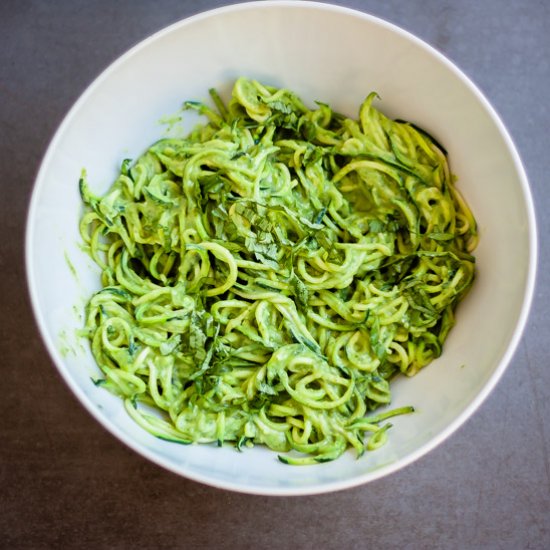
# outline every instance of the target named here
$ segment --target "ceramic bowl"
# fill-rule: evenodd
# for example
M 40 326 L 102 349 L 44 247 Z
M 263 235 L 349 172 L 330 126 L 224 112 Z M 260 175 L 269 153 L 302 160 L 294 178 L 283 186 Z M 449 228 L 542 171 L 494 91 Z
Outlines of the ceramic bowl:
M 489 103 L 471 81 L 445 57 L 413 35 L 385 21 L 357 11 L 322 3 L 266 1 L 238 4 L 207 12 L 182 20 L 144 40 L 113 63 L 87 89 L 67 115 L 50 144 L 38 173 L 28 215 L 26 254 L 29 290 L 38 326 L 55 366 L 81 403 L 113 435 L 146 458 L 182 476 L 217 487 L 253 494 L 290 495 L 321 493 L 357 486 L 394 472 L 429 452 L 457 429 L 476 410 L 497 383 L 518 345 L 532 298 L 536 265 L 536 236 L 533 206 L 524 169 L 507 131 Z M 393 406 L 414 405 L 416 414 L 396 418 L 387 445 L 358 459 L 351 451 L 332 463 L 293 468 L 278 461 L 274 452 L 258 447 L 238 453 L 233 447 L 198 445 L 183 446 L 154 438 L 136 425 L 127 415 L 120 400 L 91 382 L 99 373 L 85 342 L 77 337 L 86 300 L 99 286 L 98 270 L 79 246 L 78 224 L 82 209 L 77 183 L 83 166 L 96 193 L 108 190 L 124 157 L 134 158 L 166 132 L 187 130 L 196 121 L 185 117 L 179 130 L 158 122 L 177 111 L 185 99 L 207 99 L 210 86 L 226 95 L 235 79 L 242 75 L 296 91 L 308 104 L 320 99 L 348 116 L 356 116 L 361 101 L 373 90 L 380 94 L 379 108 L 389 116 L 409 120 L 426 129 L 447 148 L 452 170 L 458 177 L 458 187 L 474 211 L 479 225 L 480 239 L 476 254 L 478 273 L 474 286 L 457 311 L 457 322 L 446 343 L 442 356 L 414 377 L 393 381 Z

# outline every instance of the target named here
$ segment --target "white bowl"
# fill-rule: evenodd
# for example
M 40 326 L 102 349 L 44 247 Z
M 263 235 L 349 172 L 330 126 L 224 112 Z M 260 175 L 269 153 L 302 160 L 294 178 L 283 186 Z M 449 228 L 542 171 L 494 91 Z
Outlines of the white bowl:
M 92 415 L 115 436 L 148 459 L 183 476 L 221 488 L 256 494 L 289 495 L 320 493 L 355 486 L 389 474 L 419 458 L 452 434 L 478 407 L 497 383 L 515 351 L 525 324 L 533 292 L 536 264 L 536 233 L 533 206 L 526 177 L 514 145 L 497 115 L 476 87 L 449 60 L 414 36 L 384 21 L 357 11 L 320 3 L 267 1 L 235 5 L 203 13 L 175 24 L 150 37 L 126 53 L 95 80 L 69 112 L 49 146 L 37 178 L 28 216 L 26 251 L 28 282 L 37 322 L 49 352 L 65 381 Z M 433 134 L 448 150 L 453 172 L 459 176 L 458 187 L 473 209 L 479 224 L 480 242 L 476 251 L 478 275 L 473 289 L 458 309 L 457 322 L 446 343 L 442 356 L 411 379 L 400 379 L 393 383 L 394 406 L 414 405 L 416 414 L 396 418 L 387 445 L 358 459 L 351 451 L 334 462 L 306 467 L 292 467 L 278 462 L 275 453 L 259 447 L 240 453 L 232 449 L 199 445 L 183 446 L 156 439 L 138 427 L 125 413 L 121 401 L 91 382 L 99 372 L 85 344 L 76 337 L 87 297 L 99 287 L 98 271 L 79 247 L 78 223 L 82 205 L 77 185 L 81 168 L 86 167 L 93 190 L 103 192 L 110 186 L 122 159 L 136 156 L 162 135 L 165 129 L 158 120 L 178 110 L 183 100 L 206 98 L 209 86 L 227 94 L 233 80 L 242 74 L 273 85 L 289 87 L 309 102 L 318 99 L 353 117 L 360 103 L 372 89 L 382 97 L 381 109 L 391 116 L 413 121 Z

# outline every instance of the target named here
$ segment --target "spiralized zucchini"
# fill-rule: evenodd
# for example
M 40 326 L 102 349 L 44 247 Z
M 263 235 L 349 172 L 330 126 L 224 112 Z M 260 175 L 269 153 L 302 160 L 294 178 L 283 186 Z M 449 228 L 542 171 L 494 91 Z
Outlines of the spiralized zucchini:
M 101 269 L 101 290 L 92 295 L 87 306 L 84 332 L 104 377 L 96 382 L 123 398 L 128 412 L 137 423 L 157 437 L 181 443 L 232 442 L 238 449 L 260 443 L 278 452 L 283 463 L 308 464 L 336 459 L 352 446 L 359 456 L 384 444 L 391 416 L 412 412 L 412 407 L 372 412 L 391 402 L 390 379 L 400 373 L 410 376 L 439 356 L 454 319 L 455 307 L 473 283 L 475 268 L 476 222 L 455 187 L 443 148 L 429 135 L 410 123 L 390 120 L 372 105 L 377 95 L 372 92 L 361 105 L 357 121 L 340 115 L 321 101 L 311 110 L 293 93 L 241 77 L 235 82 L 231 99 L 226 105 L 212 89 L 213 107 L 195 101 L 184 104 L 208 118 L 184 139 L 161 139 L 134 162 L 124 160 L 118 177 L 104 197 L 92 194 L 83 171 L 79 189 L 86 207 L 79 226 L 85 247 Z

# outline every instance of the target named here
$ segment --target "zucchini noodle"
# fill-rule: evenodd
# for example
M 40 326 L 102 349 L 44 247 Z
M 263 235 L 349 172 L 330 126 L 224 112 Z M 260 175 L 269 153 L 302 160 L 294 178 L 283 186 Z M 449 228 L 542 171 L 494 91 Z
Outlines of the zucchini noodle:
M 375 411 L 391 402 L 390 381 L 397 374 L 412 376 L 438 356 L 454 321 L 455 308 L 474 281 L 477 234 L 474 217 L 455 187 L 444 149 L 429 135 L 411 123 L 390 120 L 373 106 L 377 94 L 371 93 L 361 105 L 357 119 L 346 118 L 322 102 L 310 109 L 292 92 L 240 77 L 234 84 L 231 100 L 225 104 L 214 89 L 210 90 L 213 106 L 189 101 L 183 105 L 207 118 L 184 139 L 160 139 L 134 162 L 124 159 L 117 180 L 103 197 L 91 193 L 84 170 L 79 187 L 85 207 L 80 226 L 84 246 L 101 270 L 101 289 L 88 299 L 84 332 L 103 377 L 95 382 L 123 398 L 128 414 L 147 431 L 160 438 L 181 443 L 232 443 L 238 450 L 260 443 L 277 452 L 281 461 L 292 464 L 311 464 L 335 459 L 351 447 L 359 455 L 385 444 L 390 417 L 414 411 L 412 407 Z

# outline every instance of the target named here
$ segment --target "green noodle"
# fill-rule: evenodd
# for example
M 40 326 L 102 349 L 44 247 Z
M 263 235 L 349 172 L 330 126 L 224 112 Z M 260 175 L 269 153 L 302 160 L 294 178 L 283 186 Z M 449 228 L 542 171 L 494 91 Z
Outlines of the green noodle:
M 390 120 L 372 106 L 377 94 L 370 94 L 360 107 L 357 121 L 344 117 L 322 102 L 310 109 L 293 93 L 241 77 L 235 82 L 231 99 L 226 105 L 214 90 L 210 90 L 214 107 L 191 101 L 184 105 L 208 118 L 184 139 L 161 139 L 134 162 L 126 159 L 114 184 L 102 198 L 91 193 L 84 171 L 79 187 L 86 207 L 79 226 L 85 246 L 101 270 L 101 289 L 88 300 L 84 333 L 104 377 L 96 382 L 123 398 L 130 417 L 155 436 L 180 443 L 233 443 L 238 449 L 260 443 L 278 452 L 283 463 L 308 464 L 335 459 L 351 447 L 360 455 L 385 443 L 389 417 L 413 411 L 412 407 L 373 412 L 391 402 L 390 381 L 396 374 L 412 375 L 441 354 L 444 342 L 454 322 L 454 310 L 474 280 L 475 219 L 454 185 L 444 150 L 426 133 L 410 123 Z

